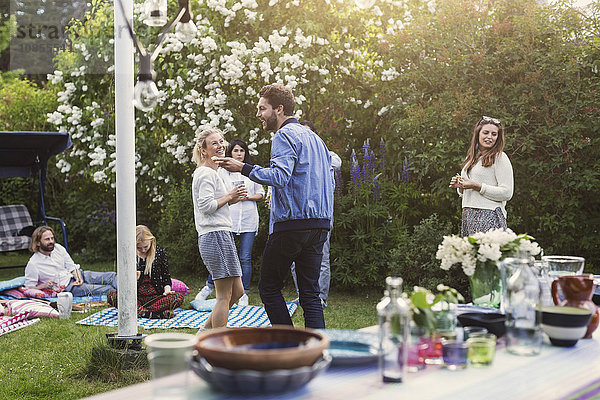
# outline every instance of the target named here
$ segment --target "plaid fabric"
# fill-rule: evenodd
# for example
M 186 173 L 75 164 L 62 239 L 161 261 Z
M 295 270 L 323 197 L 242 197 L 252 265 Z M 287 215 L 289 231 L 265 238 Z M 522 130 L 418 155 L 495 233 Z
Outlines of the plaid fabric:
M 25 227 L 33 225 L 31 218 L 26 206 L 22 205 L 10 205 L 6 206 L 0 206 L 0 251 L 10 251 L 27 249 L 31 239 L 27 236 L 18 236 L 19 231 Z

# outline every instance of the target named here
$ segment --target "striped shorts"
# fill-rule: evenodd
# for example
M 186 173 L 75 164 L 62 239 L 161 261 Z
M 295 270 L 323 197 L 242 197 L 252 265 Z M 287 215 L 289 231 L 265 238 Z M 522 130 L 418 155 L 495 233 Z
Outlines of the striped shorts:
M 486 232 L 493 229 L 502 228 L 506 229 L 507 227 L 506 219 L 500 207 L 493 210 L 467 207 L 463 208 L 461 233 L 463 237 L 471 235 L 477 232 Z
M 243 276 L 232 233 L 228 231 L 214 231 L 199 236 L 198 241 L 199 251 L 204 264 L 214 280 L 230 277 Z

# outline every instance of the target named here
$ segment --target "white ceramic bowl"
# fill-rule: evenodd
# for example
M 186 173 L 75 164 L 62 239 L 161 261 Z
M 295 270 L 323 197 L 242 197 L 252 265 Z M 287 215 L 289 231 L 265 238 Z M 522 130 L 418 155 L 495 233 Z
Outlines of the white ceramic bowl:
M 575 345 L 579 339 L 581 339 L 585 334 L 587 330 L 587 326 L 579 327 L 561 327 L 543 324 L 541 324 L 542 329 L 548 336 L 552 344 L 556 346 L 565 347 L 571 347 Z

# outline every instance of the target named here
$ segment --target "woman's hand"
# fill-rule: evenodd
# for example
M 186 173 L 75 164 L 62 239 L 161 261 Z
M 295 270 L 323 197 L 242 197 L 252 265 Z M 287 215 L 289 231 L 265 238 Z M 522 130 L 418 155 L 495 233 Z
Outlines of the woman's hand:
M 172 293 L 176 293 L 171 289 L 171 286 L 167 285 L 164 288 L 164 290 L 163 295 L 167 295 Z
M 461 183 L 462 185 L 463 179 L 460 175 L 457 175 L 452 177 L 449 186 L 450 188 L 454 188 L 457 189 L 462 188 Z
M 479 192 L 481 189 L 481 184 L 478 183 L 468 178 L 462 178 L 461 185 L 460 187 L 463 189 L 471 189 Z
M 247 191 L 244 185 L 238 185 L 233 187 L 229 193 L 230 198 L 232 199 L 227 203 L 230 204 L 234 204 L 242 200 L 244 200 L 247 195 Z

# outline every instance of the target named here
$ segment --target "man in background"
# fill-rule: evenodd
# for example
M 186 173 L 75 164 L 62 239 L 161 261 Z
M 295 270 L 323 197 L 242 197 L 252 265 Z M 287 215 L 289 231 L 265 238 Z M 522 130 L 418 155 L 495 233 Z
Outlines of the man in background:
M 117 290 L 117 276 L 115 272 L 82 271 L 79 264 L 75 264 L 71 257 L 63 246 L 55 242 L 55 237 L 53 229 L 47 226 L 40 226 L 33 232 L 30 246 L 30 250 L 34 253 L 28 262 L 25 269 L 25 287 L 42 290 L 63 291 L 69 291 L 75 296 L 105 295 L 112 290 Z

